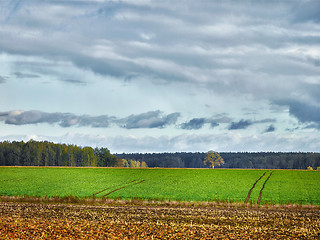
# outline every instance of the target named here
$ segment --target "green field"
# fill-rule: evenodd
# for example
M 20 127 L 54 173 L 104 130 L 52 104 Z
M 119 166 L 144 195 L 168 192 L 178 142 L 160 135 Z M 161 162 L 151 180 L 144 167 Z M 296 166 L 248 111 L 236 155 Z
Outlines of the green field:
M 264 176 L 258 181 L 252 190 L 249 202 L 256 202 L 264 182 L 265 184 L 262 194 L 261 202 L 278 203 L 287 203 L 320 204 L 320 171 L 277 170 L 273 170 L 269 180 L 265 183 L 272 170 L 211 169 L 154 169 L 148 168 L 144 169 L 116 168 L 74 168 L 0 167 L 0 195 L 9 196 L 35 196 L 48 197 L 57 196 L 61 197 L 65 196 L 88 197 L 103 197 L 117 199 L 171 200 L 180 201 L 204 201 L 225 200 L 239 202 L 244 202 L 254 183 L 266 172 Z

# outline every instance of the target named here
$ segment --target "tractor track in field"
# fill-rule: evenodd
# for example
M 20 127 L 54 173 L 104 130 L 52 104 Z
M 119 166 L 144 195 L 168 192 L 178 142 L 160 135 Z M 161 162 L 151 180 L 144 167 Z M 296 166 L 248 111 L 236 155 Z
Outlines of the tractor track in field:
M 135 182 L 138 180 L 135 180 L 134 183 L 130 184 L 131 185 L 128 184 L 119 188 L 113 190 L 102 196 L 105 197 L 109 195 L 114 192 L 115 192 L 124 188 L 128 188 L 126 187 L 134 185 L 142 183 L 146 180 L 142 180 L 138 182 Z
M 249 191 L 244 203 L 248 203 L 249 200 L 251 195 L 252 190 L 253 190 L 258 182 L 266 175 L 268 171 L 267 171 L 263 173 L 255 182 Z M 270 178 L 273 172 L 272 170 L 269 175 L 263 184 L 259 192 L 258 201 L 257 199 L 257 204 L 260 204 L 262 196 L 262 193 L 264 189 L 266 184 Z
M 267 182 L 270 178 L 273 172 L 272 170 L 271 172 L 266 180 L 263 185 L 259 193 L 259 198 L 258 196 L 257 204 L 260 204 L 261 199 L 262 195 L 262 192 Z
M 245 203 L 249 203 L 247 202 L 249 201 L 252 190 L 253 190 L 258 182 L 264 177 L 267 172 L 267 171 L 263 173 L 255 182 L 249 191 L 245 200 Z
M 104 189 L 97 192 L 93 194 L 93 198 L 94 197 L 99 194 L 103 192 L 112 188 L 121 186 L 124 184 L 120 184 L 110 187 Z M 138 180 L 134 180 L 132 181 L 131 181 L 125 184 L 126 185 L 134 182 Z
M 119 184 L 115 186 L 106 188 L 97 192 L 92 195 L 94 197 L 99 194 L 111 189 L 113 189 L 102 196 L 103 197 L 105 197 L 117 191 L 128 187 L 134 185 L 139 184 L 144 182 L 146 180 L 142 180 L 138 182 L 138 180 L 133 180 L 129 182 L 124 184 Z M 112 188 L 116 188 L 114 189 Z

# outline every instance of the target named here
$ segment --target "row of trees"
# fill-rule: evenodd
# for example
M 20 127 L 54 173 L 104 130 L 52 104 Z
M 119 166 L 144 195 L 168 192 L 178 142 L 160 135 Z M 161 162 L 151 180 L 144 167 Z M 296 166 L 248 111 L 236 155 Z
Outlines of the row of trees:
M 225 168 L 240 168 L 273 169 L 307 169 L 309 166 L 316 170 L 320 165 L 320 153 L 303 153 L 263 152 L 249 153 L 251 152 L 225 153 L 223 152 L 219 154 L 215 152 L 201 153 L 200 152 L 192 153 L 181 152 L 179 153 L 151 153 L 114 154 L 113 156 L 107 148 L 101 148 L 81 147 L 73 145 L 57 144 L 45 141 L 41 142 L 31 140 L 27 142 L 7 142 L 0 142 L 0 166 L 81 166 L 104 167 L 154 167 L 177 168 L 207 168 L 212 167 L 212 162 L 216 167 L 218 161 Z
M 296 152 L 298 153 L 290 152 L 286 153 L 280 152 L 264 152 L 250 153 L 244 152 L 246 153 L 223 153 L 219 154 L 224 158 L 225 163 L 222 167 L 231 168 L 243 168 L 278 169 L 307 169 L 308 165 L 315 169 L 320 165 L 320 153 L 308 152 Z
M 122 159 L 111 154 L 107 148 L 103 148 L 79 147 L 74 145 L 58 144 L 46 141 L 42 142 L 38 142 L 33 140 L 26 142 L 21 141 L 21 142 L 12 141 L 14 142 L 0 142 L 0 166 L 79 166 L 102 167 L 147 167 L 146 163 L 142 161 L 130 160 Z
M 299 152 L 301 153 L 267 152 L 221 152 L 220 155 L 224 163 L 221 167 L 226 168 L 244 168 L 267 169 L 305 169 L 309 166 L 316 170 L 320 165 L 320 153 L 315 153 L 311 152 L 307 153 Z M 181 153 L 146 153 L 114 154 L 123 159 L 127 159 L 144 160 L 149 167 L 166 167 L 170 168 L 174 167 L 179 168 L 207 168 L 212 167 L 209 161 L 204 161 L 208 153 L 195 152 L 195 153 L 179 152 Z
M 122 159 L 128 159 L 126 160 L 132 159 L 140 161 L 144 161 L 150 168 L 156 167 L 169 168 L 204 168 L 210 166 L 203 163 L 205 157 L 205 153 L 195 152 L 197 153 L 191 153 L 182 152 L 178 153 L 130 153 L 114 154 Z

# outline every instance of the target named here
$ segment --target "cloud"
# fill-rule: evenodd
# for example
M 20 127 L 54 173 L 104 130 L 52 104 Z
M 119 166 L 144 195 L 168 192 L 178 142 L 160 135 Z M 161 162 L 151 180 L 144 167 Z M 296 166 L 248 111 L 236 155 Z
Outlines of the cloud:
M 195 118 L 193 119 L 188 122 L 181 124 L 181 128 L 184 129 L 191 130 L 195 129 L 199 129 L 203 127 L 206 122 L 206 119 L 204 118 Z
M 110 127 L 110 124 L 116 124 L 123 128 L 129 129 L 138 128 L 163 128 L 169 125 L 172 125 L 176 123 L 178 118 L 181 115 L 178 113 L 173 113 L 166 115 L 160 111 L 152 111 L 136 115 L 131 115 L 125 118 L 119 118 L 111 116 L 105 115 L 98 116 L 82 115 L 77 115 L 69 113 L 49 113 L 38 111 L 32 110 L 34 111 L 18 111 L 0 112 L 0 121 L 4 121 L 6 124 L 15 125 L 37 124 L 42 123 L 55 124 L 56 122 L 60 126 L 66 128 L 74 126 L 82 127 L 105 128 Z
M 212 119 L 212 122 L 221 123 L 229 123 L 233 120 L 232 119 L 226 116 L 224 115 L 226 114 L 219 114 L 215 116 L 216 117 Z
M 301 102 L 296 100 L 284 100 L 276 102 L 278 105 L 282 105 L 289 106 L 289 113 L 296 118 L 302 123 L 306 123 L 311 124 L 310 127 L 312 126 L 316 128 L 320 129 L 320 108 L 319 106 L 308 103 Z
M 120 126 L 127 129 L 140 128 L 162 128 L 168 125 L 171 125 L 176 123 L 178 118 L 180 115 L 180 113 L 173 113 L 168 115 L 164 115 L 163 112 L 159 111 L 151 111 L 149 112 L 136 115 L 131 115 L 125 118 L 118 120 L 118 122 L 122 125 Z
M 64 79 L 63 81 L 67 83 L 79 85 L 84 85 L 87 83 L 85 81 L 72 79 Z
M 82 115 L 78 116 L 73 114 L 67 113 L 49 113 L 38 111 L 32 110 L 34 111 L 14 111 L 4 112 L 0 113 L 0 120 L 5 122 L 6 124 L 15 125 L 37 124 L 42 123 L 54 124 L 56 123 L 63 127 L 80 126 L 78 127 L 87 126 L 97 128 L 105 128 L 109 127 L 110 122 L 113 118 L 106 115 L 96 117 L 92 117 L 87 115 Z
M 266 118 L 268 119 L 265 119 L 253 121 L 253 123 L 259 123 L 257 124 L 262 123 L 272 123 L 276 122 L 276 119 Z
M 140 77 L 164 83 L 179 82 L 188 82 L 197 87 L 204 86 L 216 93 L 226 95 L 247 94 L 259 99 L 274 99 L 300 87 L 304 84 L 302 78 L 320 76 L 319 67 L 309 61 L 319 57 L 318 25 L 309 23 L 318 23 L 318 10 L 312 5 L 320 5 L 314 1 L 307 2 L 293 1 L 289 3 L 259 1 L 255 3 L 240 3 L 236 1 L 212 2 L 200 1 L 197 5 L 187 0 L 185 4 L 147 1 L 140 4 L 131 2 L 103 1 L 99 2 L 83 1 L 63 1 L 53 2 L 21 1 L 16 4 L 4 4 L 3 17 L 7 21 L 1 22 L 0 35 L 5 37 L 0 39 L 0 47 L 4 53 L 32 56 L 39 56 L 54 61 L 61 60 L 71 63 L 79 68 L 89 70 L 100 75 L 116 77 L 120 81 L 130 78 L 134 80 Z M 20 78 L 40 77 L 36 73 L 39 65 L 20 70 L 17 63 L 16 76 Z M 71 76 L 63 81 L 81 85 L 83 81 Z M 308 91 L 298 96 L 312 94 Z M 17 39 L 16 32 L 22 32 Z M 271 11 L 265 12 L 266 7 Z M 299 24 L 294 20 L 299 20 Z
M 289 103 L 289 112 L 298 119 L 302 122 L 311 122 L 320 123 L 320 107 L 318 106 L 314 106 L 312 105 L 294 101 L 294 102 Z
M 2 121 L 6 124 L 15 125 L 40 124 L 42 123 L 57 124 L 62 127 L 66 128 L 74 126 L 81 127 L 104 128 L 108 128 L 112 124 L 118 125 L 119 127 L 127 129 L 150 128 L 164 128 L 171 125 L 176 125 L 181 114 L 176 112 L 169 114 L 165 114 L 160 110 L 143 113 L 135 115 L 133 114 L 124 118 L 120 118 L 113 116 L 103 115 L 99 116 L 81 115 L 77 115 L 70 113 L 62 113 L 58 112 L 54 113 L 49 113 L 35 110 L 29 111 L 16 111 L 0 112 L 0 121 Z M 228 122 L 225 118 L 194 118 L 186 122 L 176 126 L 184 130 L 197 130 L 201 128 L 206 124 L 210 124 L 211 129 L 219 125 L 219 122 L 225 123 Z
M 312 22 L 319 23 L 320 21 L 320 5 L 319 1 L 315 0 L 310 0 L 312 1 L 304 1 L 299 4 L 298 3 L 294 9 L 293 7 L 294 17 L 294 21 L 298 23 L 308 22 Z
M 219 119 L 203 118 L 193 118 L 191 120 L 181 124 L 180 127 L 181 129 L 190 130 L 197 130 L 202 128 L 205 124 L 209 123 L 211 128 L 213 128 L 217 126 L 219 126 L 219 120 L 222 120 L 223 123 L 224 121 L 223 119 Z
M 7 79 L 8 78 L 4 76 L 0 76 L 0 84 L 5 83 Z
M 106 115 L 98 116 L 94 117 L 92 116 L 84 115 L 78 116 L 70 114 L 66 114 L 64 118 L 61 121 L 59 125 L 62 127 L 70 127 L 75 125 L 80 127 L 84 127 L 103 128 L 107 128 L 111 125 L 110 124 L 114 119 L 114 117 L 110 117 Z
M 294 62 L 282 61 L 288 55 L 280 51 L 268 51 L 287 45 L 286 42 L 292 42 L 311 37 L 314 29 L 309 27 L 301 37 L 286 20 L 283 16 L 296 14 L 300 12 L 292 9 L 296 4 L 295 0 L 290 4 L 261 2 L 253 4 L 245 4 L 234 1 L 203 3 L 195 4 L 189 1 L 184 4 L 164 2 L 144 2 L 139 4 L 110 1 L 102 1 L 98 3 L 93 3 L 89 1 L 73 2 L 64 1 L 39 3 L 35 1 L 22 2 L 6 8 L 7 21 L 5 21 L 2 35 L 8 37 L 0 41 L 3 51 L 18 54 L 32 54 L 52 59 L 62 58 L 82 68 L 89 69 L 102 75 L 126 76 L 132 73 L 165 80 L 169 82 L 174 81 L 209 82 L 229 71 L 226 77 L 235 74 L 242 78 L 246 75 L 276 67 L 280 72 L 288 69 L 293 69 Z M 275 57 L 280 57 L 279 63 L 285 62 L 280 66 L 273 64 Z M 18 31 L 23 33 L 13 41 L 9 41 Z M 303 11 L 304 16 L 309 16 L 310 7 Z M 267 13 L 263 10 L 267 6 L 271 11 Z M 28 24 L 19 24 L 27 20 Z M 248 79 L 248 85 L 253 83 Z M 279 20 L 274 24 L 273 19 Z M 288 67 L 282 68 L 285 63 Z M 301 71 L 307 70 L 304 66 Z M 261 58 L 264 53 L 266 57 Z
M 274 132 L 275 131 L 275 127 L 272 125 L 270 125 L 265 131 L 265 133 Z
M 212 128 L 219 126 L 219 123 L 215 122 L 216 121 L 211 121 L 210 126 Z
M 59 113 L 55 113 L 51 114 L 38 111 L 11 111 L 9 112 L 5 112 L 0 114 L 1 117 L 4 118 L 6 124 L 19 125 L 31 124 L 42 123 L 46 122 L 47 123 L 54 123 L 60 121 L 60 120 L 63 116 Z
M 43 111 L 26 111 L 1 113 L 0 121 L 7 124 L 16 125 L 48 123 L 66 128 L 75 127 L 122 128 L 121 133 L 128 129 L 152 128 L 157 135 L 158 129 L 176 127 L 171 134 L 214 127 L 221 125 L 227 128 L 218 127 L 211 132 L 229 133 L 228 130 L 241 129 L 237 134 L 243 134 L 254 129 L 253 125 L 260 124 L 259 134 L 265 130 L 271 135 L 287 128 L 292 129 L 296 118 L 303 124 L 294 133 L 299 134 L 307 128 L 319 129 L 320 81 L 319 57 L 320 53 L 319 28 L 319 2 L 315 0 L 269 1 L 252 1 L 240 2 L 235 0 L 215 1 L 186 1 L 182 2 L 168 1 L 73 1 L 7 0 L 0 3 L 0 87 L 0 99 L 3 109 L 42 109 Z M 179 141 L 177 148 L 199 138 L 188 137 L 186 141 Z M 284 126 L 273 128 L 276 118 Z M 96 116 L 78 114 L 95 112 Z M 60 109 L 58 113 L 52 113 L 50 109 Z M 189 116 L 179 123 L 180 116 Z M 277 107 L 277 113 L 272 112 L 272 107 Z M 25 81 L 33 78 L 37 80 L 32 82 Z M 146 112 L 151 109 L 163 111 Z M 21 131 L 21 127 L 11 131 Z M 219 111 L 226 113 L 218 116 Z
M 18 78 L 39 78 L 40 76 L 35 74 L 25 73 L 19 72 L 15 72 L 14 75 Z
M 228 129 L 231 130 L 241 129 L 245 129 L 250 126 L 256 124 L 272 123 L 276 122 L 276 119 L 266 118 L 268 119 L 254 120 L 248 120 L 250 119 L 245 120 L 243 119 L 238 122 L 232 122 L 229 127 Z
M 240 120 L 239 122 L 232 122 L 228 129 L 231 130 L 242 129 L 246 129 L 248 127 L 253 124 L 250 120 L 242 120 L 244 119 Z

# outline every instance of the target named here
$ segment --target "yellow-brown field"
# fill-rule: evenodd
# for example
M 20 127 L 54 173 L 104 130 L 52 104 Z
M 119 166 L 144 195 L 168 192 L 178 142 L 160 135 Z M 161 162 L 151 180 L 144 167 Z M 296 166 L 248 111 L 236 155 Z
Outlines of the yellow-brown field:
M 111 204 L 99 206 L 89 205 L 43 204 L 36 203 L 0 202 L 0 239 L 246 239 L 320 239 L 320 208 L 315 206 L 264 206 L 234 205 L 230 204 L 211 206 L 195 206 L 179 204 L 170 206 L 160 205 L 156 206 L 142 204 L 138 205 L 125 203 L 121 204 Z

